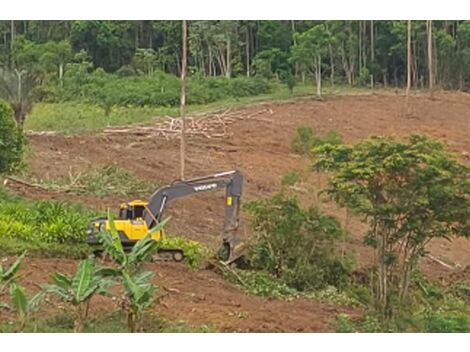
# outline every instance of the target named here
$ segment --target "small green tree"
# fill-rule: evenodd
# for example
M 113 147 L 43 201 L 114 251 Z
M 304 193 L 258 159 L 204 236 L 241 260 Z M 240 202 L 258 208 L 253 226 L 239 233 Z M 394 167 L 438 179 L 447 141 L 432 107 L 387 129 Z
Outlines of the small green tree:
M 310 72 L 314 74 L 316 83 L 316 93 L 318 97 L 321 97 L 322 76 L 322 58 L 328 54 L 328 45 L 334 40 L 332 35 L 324 24 L 319 24 L 302 33 L 294 33 L 294 45 L 292 48 L 292 54 L 290 60 L 307 68 Z
M 110 232 L 100 232 L 98 235 L 105 251 L 111 258 L 116 265 L 116 268 L 106 268 L 106 274 L 119 278 L 123 285 L 125 295 L 125 299 L 122 305 L 127 310 L 127 321 L 129 332 L 137 332 L 142 330 L 142 320 L 144 311 L 154 303 L 157 286 L 151 283 L 151 279 L 156 275 L 152 272 L 142 270 L 142 266 L 152 255 L 156 253 L 159 247 L 159 242 L 152 239 L 152 233 L 161 231 L 169 219 L 165 219 L 154 228 L 142 239 L 135 244 L 130 253 L 126 253 L 124 249 L 119 236 L 115 227 L 112 215 L 109 212 L 108 216 L 111 226 Z
M 13 116 L 13 112 L 6 102 L 0 100 L 0 173 L 11 171 L 12 168 L 20 162 L 23 150 L 23 138 L 21 132 L 16 125 Z
M 364 239 L 366 243 L 374 248 L 376 261 L 372 277 L 372 286 L 377 308 L 385 321 L 393 317 L 394 310 L 399 309 L 407 296 L 412 275 L 420 258 L 426 254 L 426 245 L 435 238 L 450 239 L 455 236 L 470 236 L 470 170 L 445 151 L 442 143 L 423 136 L 411 136 L 408 141 L 375 137 L 353 145 L 323 145 L 314 150 L 316 157 L 314 164 L 315 169 L 333 171 L 334 175 L 330 181 L 327 191 L 333 199 L 362 217 L 370 227 Z
M 75 274 L 71 276 L 59 273 L 54 273 L 52 277 L 53 284 L 43 285 L 44 290 L 55 295 L 72 307 L 74 316 L 74 332 L 81 332 L 88 315 L 90 300 L 96 294 L 106 294 L 110 284 L 110 280 L 104 279 L 101 275 L 101 269 L 96 270 L 94 259 L 87 259 L 80 262 L 79 266 Z

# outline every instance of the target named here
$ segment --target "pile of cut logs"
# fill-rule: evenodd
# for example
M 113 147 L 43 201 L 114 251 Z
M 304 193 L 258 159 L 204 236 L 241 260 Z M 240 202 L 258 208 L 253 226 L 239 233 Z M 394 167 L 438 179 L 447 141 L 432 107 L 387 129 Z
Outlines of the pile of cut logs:
M 248 119 L 271 122 L 271 119 L 264 119 L 258 115 L 266 113 L 271 114 L 274 112 L 270 109 L 263 109 L 255 112 L 245 113 L 237 111 L 230 111 L 230 109 L 219 113 L 208 114 L 191 117 L 186 117 L 186 128 L 185 133 L 188 137 L 195 136 L 201 136 L 207 138 L 220 138 L 230 136 L 230 133 L 227 127 L 238 120 L 248 120 Z M 160 119 L 151 126 L 135 126 L 123 128 L 108 128 L 103 131 L 107 134 L 130 134 L 142 136 L 153 137 L 159 136 L 168 139 L 180 138 L 182 126 L 182 120 L 179 118 L 167 117 Z

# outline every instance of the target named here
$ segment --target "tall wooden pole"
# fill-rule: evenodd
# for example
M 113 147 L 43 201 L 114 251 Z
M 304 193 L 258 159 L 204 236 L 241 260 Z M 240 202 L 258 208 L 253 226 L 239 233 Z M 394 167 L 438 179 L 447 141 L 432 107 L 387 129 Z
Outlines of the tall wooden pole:
M 431 92 L 431 96 L 433 92 L 433 85 L 434 81 L 433 72 L 433 63 L 432 42 L 432 23 L 431 19 L 426 21 L 427 33 L 427 48 L 428 60 L 429 88 Z
M 181 131 L 180 146 L 180 179 L 184 181 L 185 175 L 185 143 L 186 121 L 185 117 L 186 109 L 186 87 L 187 57 L 187 36 L 188 32 L 187 25 L 187 21 L 183 19 L 182 24 L 182 50 L 181 73 L 181 84 L 180 107 L 180 114 L 182 125 Z
M 407 27 L 407 78 L 406 95 L 408 98 L 411 86 L 411 62 L 412 58 L 411 53 L 411 22 L 412 21 L 408 20 Z

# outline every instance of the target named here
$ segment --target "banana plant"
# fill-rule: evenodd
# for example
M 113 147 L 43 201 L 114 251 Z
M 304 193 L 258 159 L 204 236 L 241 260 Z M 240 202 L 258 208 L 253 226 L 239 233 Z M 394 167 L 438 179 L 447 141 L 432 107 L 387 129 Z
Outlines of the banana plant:
M 27 297 L 23 288 L 19 285 L 13 282 L 10 287 L 10 293 L 11 297 L 12 307 L 15 311 L 17 315 L 17 320 L 18 324 L 17 331 L 20 332 L 24 332 L 25 327 L 28 320 L 33 315 L 36 331 L 36 313 L 39 307 L 40 302 L 44 299 L 45 293 L 42 291 L 36 294 L 30 298 Z
M 152 255 L 156 253 L 159 247 L 159 242 L 152 239 L 152 234 L 158 231 L 161 231 L 169 220 L 168 218 L 161 222 L 154 228 L 149 231 L 145 237 L 137 242 L 129 253 L 125 252 L 114 224 L 113 216 L 108 212 L 108 220 L 110 223 L 110 232 L 99 232 L 98 237 L 103 246 L 104 250 L 116 264 L 114 268 L 104 268 L 99 272 L 103 275 L 108 275 L 116 277 L 122 282 L 125 296 L 122 306 L 126 308 L 128 328 L 130 332 L 137 332 L 142 330 L 142 318 L 143 312 L 153 304 L 158 287 L 150 282 L 155 273 L 148 271 L 142 271 L 142 264 L 149 259 Z
M 52 277 L 53 284 L 43 285 L 43 289 L 47 292 L 55 295 L 72 307 L 74 315 L 74 332 L 81 332 L 88 315 L 89 305 L 91 298 L 96 294 L 105 295 L 112 282 L 104 278 L 101 274 L 101 269 L 96 269 L 94 259 L 87 259 L 80 262 L 79 266 L 74 276 L 70 276 L 59 273 L 54 273 Z
M 0 267 L 0 296 L 4 293 L 8 286 L 15 281 L 18 277 L 18 272 L 21 266 L 21 264 L 25 256 L 26 252 L 25 252 L 8 268 L 4 268 L 1 264 Z
M 132 275 L 130 275 L 125 271 L 123 271 L 122 278 L 124 289 L 127 300 L 127 321 L 129 332 L 137 332 L 142 331 L 143 326 L 142 323 L 142 313 L 153 304 L 155 300 L 155 294 L 158 287 L 149 281 L 155 276 L 153 272 L 146 271 Z

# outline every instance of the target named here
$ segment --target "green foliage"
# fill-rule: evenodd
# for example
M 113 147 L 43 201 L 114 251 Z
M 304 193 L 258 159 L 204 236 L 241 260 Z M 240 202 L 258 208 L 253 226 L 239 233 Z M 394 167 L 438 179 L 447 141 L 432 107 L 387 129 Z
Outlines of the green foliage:
M 320 137 L 314 132 L 312 128 L 308 127 L 299 127 L 296 132 L 296 134 L 291 144 L 292 149 L 295 153 L 302 154 L 311 155 L 314 148 L 325 144 L 338 145 L 343 143 L 342 137 L 335 131 L 331 130 L 327 133 L 325 137 Z
M 107 165 L 102 167 L 90 169 L 89 171 L 83 173 L 79 173 L 75 175 L 71 174 L 57 179 L 45 181 L 38 181 L 42 186 L 54 190 L 76 194 L 91 194 L 100 197 L 105 197 L 111 195 L 117 195 L 123 197 L 134 195 L 147 195 L 156 189 L 159 185 L 152 185 L 147 182 L 141 181 L 132 173 L 115 165 Z
M 23 149 L 23 138 L 21 133 L 15 123 L 12 110 L 4 100 L 0 100 L 0 174 L 11 171 L 21 160 Z
M 282 186 L 292 186 L 296 184 L 300 180 L 301 176 L 300 172 L 296 171 L 293 171 L 286 174 L 282 177 L 281 182 Z
M 56 272 L 52 276 L 53 284 L 42 285 L 45 292 L 53 294 L 63 301 L 71 306 L 74 314 L 74 332 L 81 332 L 88 315 L 89 302 L 95 294 L 100 294 L 105 295 L 112 284 L 109 280 L 105 279 L 99 275 L 93 259 L 87 259 L 81 261 L 74 275 L 70 276 Z
M 153 106 L 173 107 L 179 105 L 180 93 L 178 77 L 158 71 L 150 73 L 146 76 L 120 76 L 107 73 L 97 70 L 84 76 L 85 82 L 80 85 L 75 85 L 76 79 L 72 73 L 66 76 L 64 86 L 60 93 L 61 100 L 70 101 L 85 101 L 102 106 L 109 116 L 112 107 L 117 106 L 123 107 L 134 106 L 140 107 Z M 188 104 L 205 104 L 228 98 L 238 98 L 263 94 L 271 92 L 273 87 L 269 81 L 259 78 L 242 77 L 229 79 L 219 77 L 205 78 L 189 78 L 188 87 Z M 76 74 L 84 75 L 81 72 Z
M 15 282 L 15 281 L 18 277 L 18 272 L 21 266 L 21 264 L 23 260 L 26 253 L 24 253 L 19 257 L 18 257 L 14 263 L 8 268 L 4 268 L 1 264 L 0 267 L 0 296 L 1 296 L 9 285 Z
M 89 219 L 92 213 L 86 212 L 79 206 L 73 206 L 63 202 L 42 201 L 32 202 L 13 201 L 0 203 L 0 238 L 13 239 L 28 242 L 40 242 L 66 244 L 77 244 L 86 242 L 86 236 L 85 234 Z
M 54 243 L 43 242 L 39 240 L 22 240 L 15 238 L 0 238 L 0 254 L 5 256 L 12 255 L 19 255 L 27 250 L 29 257 L 54 258 L 82 259 L 87 257 L 92 254 L 92 247 L 84 243 L 80 244 Z
M 454 157 L 445 151 L 442 143 L 423 136 L 411 136 L 408 141 L 402 141 L 391 138 L 372 138 L 351 146 L 326 144 L 314 149 L 315 157 L 314 168 L 318 170 L 327 170 L 336 173 L 329 183 L 328 192 L 335 201 L 362 216 L 369 225 L 369 230 L 365 237 L 365 243 L 373 247 L 376 251 L 378 275 L 374 275 L 376 281 L 373 286 L 377 306 L 388 319 L 392 313 L 392 305 L 404 300 L 407 296 L 411 276 L 418 261 L 425 253 L 425 245 L 434 238 L 450 239 L 454 236 L 470 236 L 470 207 L 468 201 L 470 193 L 469 168 L 460 164 Z
M 260 271 L 238 270 L 236 272 L 238 278 L 234 278 L 228 275 L 228 279 L 242 285 L 245 290 L 252 294 L 260 296 L 271 297 L 278 297 L 294 295 L 298 294 L 298 292 L 274 276 L 266 272 Z
M 100 272 L 104 275 L 116 277 L 121 281 L 124 289 L 125 297 L 123 304 L 127 312 L 128 322 L 128 328 L 130 332 L 138 332 L 142 330 L 143 312 L 154 303 L 157 286 L 151 283 L 151 280 L 156 273 L 141 270 L 143 263 L 156 253 L 161 244 L 151 238 L 152 233 L 160 231 L 164 228 L 169 219 L 165 219 L 152 229 L 149 232 L 145 237 L 137 242 L 132 248 L 131 252 L 127 254 L 124 249 L 114 224 L 114 220 L 111 213 L 108 211 L 108 220 L 111 224 L 111 228 L 109 232 L 100 232 L 98 235 L 99 239 L 102 244 L 105 251 L 113 261 L 116 267 L 111 268 L 103 268 Z
M 438 333 L 447 333 L 470 332 L 470 319 L 468 313 L 456 311 L 457 312 L 448 312 L 440 310 L 435 311 L 426 311 L 422 316 L 424 329 L 422 330 L 423 332 Z
M 160 242 L 160 246 L 163 248 L 175 249 L 179 249 L 183 251 L 184 256 L 184 260 L 191 268 L 195 269 L 200 268 L 203 263 L 203 261 L 209 257 L 209 250 L 202 245 L 198 242 L 190 240 L 184 237 L 171 237 L 165 236 Z
M 250 247 L 248 256 L 251 267 L 260 270 L 264 270 L 281 279 L 291 288 L 301 291 L 323 288 L 329 285 L 344 287 L 348 282 L 351 266 L 348 262 L 339 257 L 336 252 L 336 243 L 346 235 L 335 218 L 321 213 L 317 208 L 301 209 L 296 198 L 289 198 L 279 193 L 273 197 L 249 203 L 245 206 L 252 215 L 252 225 L 257 235 L 256 240 Z
M 27 323 L 32 314 L 36 313 L 42 300 L 44 299 L 45 293 L 40 291 L 33 296 L 28 298 L 24 290 L 19 284 L 13 283 L 10 287 L 10 294 L 13 308 L 17 314 L 17 331 L 24 332 Z
M 143 324 L 143 332 L 150 332 L 155 333 L 159 332 L 168 333 L 175 332 L 179 333 L 188 332 L 218 332 L 214 327 L 205 325 L 199 326 L 193 326 L 184 321 L 169 321 L 158 315 L 149 313 L 144 317 Z M 25 332 L 53 333 L 69 333 L 73 331 L 74 324 L 73 315 L 63 312 L 53 315 L 48 315 L 44 317 L 39 317 L 33 322 L 27 321 L 25 328 Z M 89 333 L 123 333 L 127 332 L 126 325 L 126 317 L 119 311 L 108 313 L 95 316 L 91 316 L 87 319 L 87 323 L 82 332 Z M 0 332 L 15 332 L 17 328 L 13 325 L 5 322 L 0 324 Z

